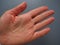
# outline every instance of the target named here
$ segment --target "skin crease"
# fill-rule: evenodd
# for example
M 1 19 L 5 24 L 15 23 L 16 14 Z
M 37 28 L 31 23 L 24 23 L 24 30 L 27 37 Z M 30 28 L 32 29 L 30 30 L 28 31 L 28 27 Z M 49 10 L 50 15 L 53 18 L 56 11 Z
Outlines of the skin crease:
M 32 10 L 24 14 L 19 15 L 19 13 L 20 13 L 25 10 L 25 9 L 27 6 L 26 2 L 23 2 L 23 3 L 14 8 L 7 11 L 0 17 L 0 41 L 2 45 L 23 45 L 34 40 L 38 38 L 40 38 L 45 35 L 50 31 L 50 27 L 47 27 L 43 29 L 40 28 L 42 28 L 46 26 L 54 21 L 54 17 L 51 15 L 55 13 L 54 12 L 53 10 L 48 10 L 48 7 L 46 6 L 42 6 Z M 39 31 L 36 30 L 40 29 Z M 51 18 L 51 16 L 52 16 L 52 17 Z M 49 17 L 49 18 L 48 19 L 48 17 Z

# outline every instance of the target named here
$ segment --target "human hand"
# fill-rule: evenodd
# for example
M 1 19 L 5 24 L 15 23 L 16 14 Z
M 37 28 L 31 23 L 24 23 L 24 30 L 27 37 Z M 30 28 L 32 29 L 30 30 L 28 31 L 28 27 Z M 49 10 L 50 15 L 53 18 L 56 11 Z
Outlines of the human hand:
M 43 6 L 30 11 L 24 14 L 18 15 L 19 13 L 21 13 L 27 6 L 26 2 L 23 2 L 21 5 L 18 5 L 18 6 L 12 9 L 11 9 L 4 13 L 4 14 L 1 16 L 1 18 L 0 18 L 0 41 L 2 44 L 11 45 L 14 44 L 14 45 L 21 44 L 21 45 L 29 42 L 38 38 L 40 38 L 45 35 L 50 31 L 50 28 L 49 27 L 42 29 L 44 27 L 51 23 L 54 21 L 54 17 L 50 17 L 51 15 L 54 14 L 54 11 L 53 10 L 48 10 L 48 7 L 47 6 Z M 38 29 L 40 29 L 39 31 Z M 48 18 L 49 17 L 49 18 Z M 37 30 L 38 30 L 38 31 Z

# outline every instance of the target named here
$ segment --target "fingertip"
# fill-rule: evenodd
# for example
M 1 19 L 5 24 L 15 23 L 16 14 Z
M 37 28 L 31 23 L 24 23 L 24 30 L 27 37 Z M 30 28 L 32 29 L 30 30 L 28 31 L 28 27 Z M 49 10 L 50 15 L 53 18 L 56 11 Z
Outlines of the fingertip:
M 50 18 L 53 20 L 55 20 L 55 18 L 53 17 Z
M 53 13 L 55 13 L 55 11 L 53 10 L 49 10 Z
M 23 3 L 27 4 L 27 2 L 25 0 Z
M 22 6 L 23 5 L 27 6 L 27 2 L 23 1 L 25 2 L 22 2 Z
M 47 30 L 51 30 L 51 28 L 49 27 L 47 27 Z
M 48 18 L 48 20 L 50 20 L 50 22 L 53 22 L 56 19 L 52 16 L 52 17 Z M 48 21 L 49 22 L 49 21 Z
M 42 6 L 43 8 L 48 9 L 48 6 Z
M 44 29 L 45 34 L 49 33 L 51 29 L 52 28 L 48 27 Z

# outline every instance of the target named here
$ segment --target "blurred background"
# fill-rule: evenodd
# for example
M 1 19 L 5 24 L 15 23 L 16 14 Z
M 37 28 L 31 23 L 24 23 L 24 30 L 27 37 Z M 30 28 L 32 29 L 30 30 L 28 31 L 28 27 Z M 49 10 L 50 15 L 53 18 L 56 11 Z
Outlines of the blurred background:
M 28 11 L 40 6 L 44 6 L 45 5 L 49 7 L 49 9 L 51 9 L 55 10 L 55 15 L 54 13 L 55 21 L 55 22 L 48 26 L 52 27 L 51 28 L 51 29 L 50 33 L 43 37 L 31 42 L 32 43 L 26 44 L 29 45 L 60 45 L 60 0 L 0 0 L 0 15 L 2 15 L 6 10 L 10 9 L 23 2 L 24 1 L 26 1 L 28 5 L 27 9 L 22 13 L 28 12 Z

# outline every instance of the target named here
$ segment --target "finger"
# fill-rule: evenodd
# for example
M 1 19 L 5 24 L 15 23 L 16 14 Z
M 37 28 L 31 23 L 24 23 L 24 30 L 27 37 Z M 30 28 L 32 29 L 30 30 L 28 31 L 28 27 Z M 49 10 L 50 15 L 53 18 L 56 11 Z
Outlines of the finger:
M 27 5 L 26 2 L 23 2 L 23 3 L 10 10 L 7 12 L 14 15 L 15 17 L 17 15 L 26 9 Z
M 36 30 L 40 29 L 45 26 L 46 26 L 54 21 L 54 17 L 51 17 L 41 22 L 36 24 L 35 26 L 34 24 L 34 30 Z
M 33 22 L 36 23 L 43 20 L 44 19 L 52 15 L 53 13 L 54 15 L 54 11 L 52 10 L 48 10 L 50 11 L 47 11 L 39 15 L 32 19 Z
M 48 8 L 47 6 L 43 6 L 41 7 L 40 7 L 28 12 L 27 14 L 32 16 L 33 17 L 37 16 L 36 15 L 41 13 L 49 9 Z
M 38 38 L 40 38 L 45 35 L 50 31 L 50 30 L 49 26 L 48 28 L 43 29 L 40 31 L 35 32 L 32 38 L 32 40 L 34 40 Z

